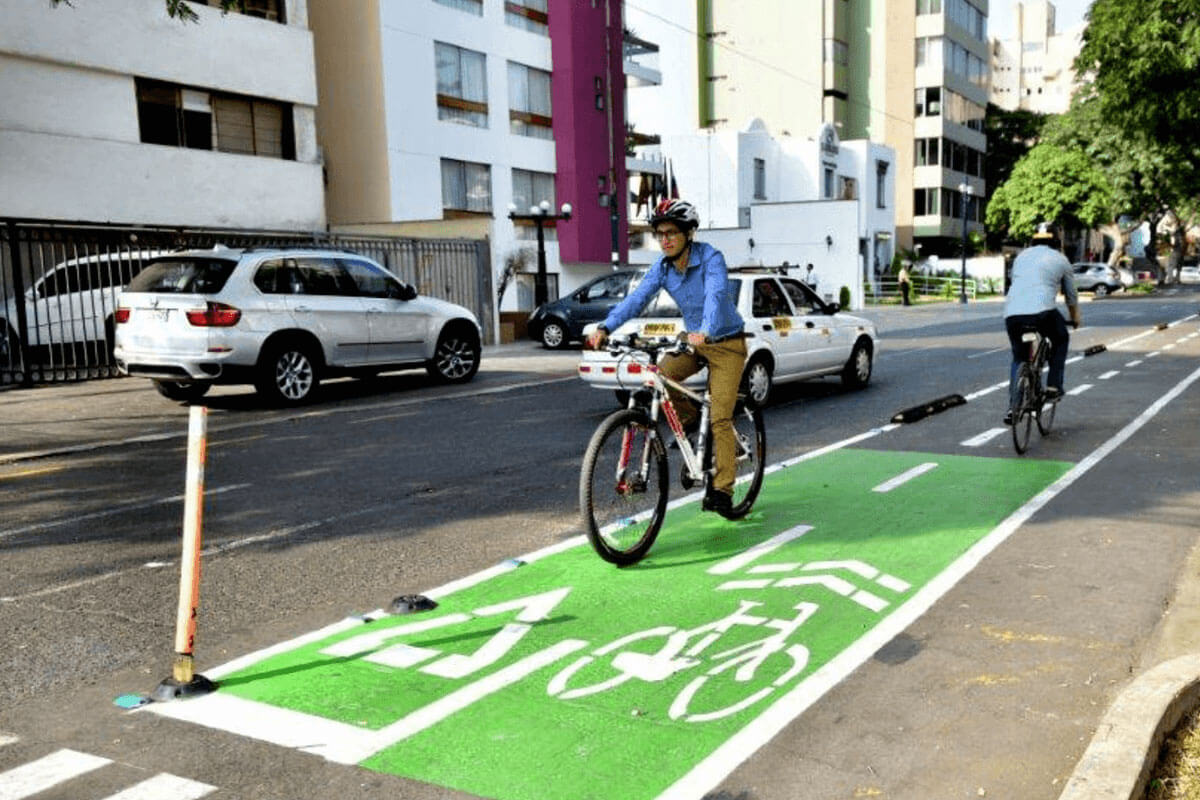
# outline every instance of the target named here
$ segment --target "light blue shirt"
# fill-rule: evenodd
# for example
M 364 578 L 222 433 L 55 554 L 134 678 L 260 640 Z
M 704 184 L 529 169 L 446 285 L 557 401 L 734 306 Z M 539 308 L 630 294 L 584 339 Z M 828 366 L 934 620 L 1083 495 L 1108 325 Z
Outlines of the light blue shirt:
M 713 340 L 723 338 L 743 331 L 744 323 L 728 291 L 727 267 L 722 253 L 714 247 L 704 242 L 692 242 L 688 269 L 681 275 L 665 255 L 659 257 L 633 292 L 611 310 L 603 324 L 604 328 L 611 332 L 639 312 L 664 287 L 681 310 L 688 332 L 702 333 Z
M 1078 301 L 1071 264 L 1061 252 L 1042 244 L 1026 249 L 1017 256 L 1012 267 L 1010 288 L 1006 297 L 1004 316 L 1035 315 L 1056 308 L 1056 297 L 1061 287 L 1068 306 L 1077 305 Z

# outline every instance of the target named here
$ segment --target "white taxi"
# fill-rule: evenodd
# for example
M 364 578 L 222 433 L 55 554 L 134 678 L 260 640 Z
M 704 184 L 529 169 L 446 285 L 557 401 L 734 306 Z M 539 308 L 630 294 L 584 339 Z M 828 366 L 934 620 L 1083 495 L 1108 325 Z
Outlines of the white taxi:
M 761 268 L 729 270 L 728 288 L 745 323 L 748 355 L 741 388 L 759 404 L 765 403 L 776 383 L 837 375 L 848 388 L 864 388 L 869 381 L 878 344 L 877 330 L 871 321 L 842 312 L 836 303 L 825 303 L 806 284 L 782 271 Z M 645 362 L 612 356 L 607 350 L 584 350 L 578 369 L 579 377 L 593 387 L 614 390 L 620 403 L 627 402 L 629 392 L 643 384 Z M 674 337 L 686 330 L 681 313 L 665 289 L 644 310 L 613 332 L 611 336 Z M 708 379 L 706 369 L 684 382 L 702 389 Z M 585 336 L 598 326 L 596 322 L 585 329 Z

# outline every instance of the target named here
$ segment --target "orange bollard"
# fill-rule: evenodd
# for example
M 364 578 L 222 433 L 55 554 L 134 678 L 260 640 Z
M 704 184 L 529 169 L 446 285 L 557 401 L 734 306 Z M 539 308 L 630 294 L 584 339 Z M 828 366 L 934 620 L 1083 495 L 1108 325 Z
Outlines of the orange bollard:
M 209 692 L 216 688 L 213 682 L 194 672 L 194 649 L 199 598 L 200 564 L 203 512 L 204 472 L 206 457 L 206 428 L 207 408 L 200 406 L 190 407 L 180 584 L 176 625 L 175 648 L 176 655 L 171 676 L 160 683 L 153 694 L 155 700 L 179 699 Z

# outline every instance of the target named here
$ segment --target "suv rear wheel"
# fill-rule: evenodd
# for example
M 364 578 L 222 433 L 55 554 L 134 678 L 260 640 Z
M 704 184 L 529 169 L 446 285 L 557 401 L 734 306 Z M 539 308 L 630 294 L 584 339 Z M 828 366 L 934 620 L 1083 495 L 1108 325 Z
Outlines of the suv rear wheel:
M 317 361 L 312 347 L 304 342 L 293 339 L 269 344 L 260 357 L 255 385 L 259 393 L 274 404 L 297 405 L 309 399 L 319 384 Z
M 544 347 L 548 349 L 558 349 L 564 347 L 569 342 L 565 325 L 557 319 L 549 318 L 543 325 L 541 333 L 541 340 Z
M 205 381 L 187 382 L 153 379 L 153 383 L 157 391 L 163 396 L 174 401 L 191 402 L 198 400 L 206 394 L 211 387 L 212 383 Z

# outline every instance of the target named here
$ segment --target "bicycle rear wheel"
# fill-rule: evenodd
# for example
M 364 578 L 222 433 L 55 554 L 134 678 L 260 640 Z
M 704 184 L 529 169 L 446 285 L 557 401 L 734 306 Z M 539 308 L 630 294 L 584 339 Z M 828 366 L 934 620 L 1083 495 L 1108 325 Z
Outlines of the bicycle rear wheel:
M 729 519 L 739 519 L 749 512 L 761 489 L 765 466 L 766 452 L 766 442 L 765 427 L 761 410 L 741 402 L 735 410 L 732 422 L 737 445 L 736 477 L 733 490 L 731 511 L 724 516 Z
M 591 438 L 583 460 L 580 485 L 580 502 L 582 525 L 592 546 L 603 559 L 618 565 L 629 565 L 641 560 L 652 546 L 664 519 L 668 498 L 669 474 L 666 450 L 656 428 L 643 410 L 625 409 L 614 413 L 603 421 Z
M 1040 407 L 1036 413 L 1035 418 L 1039 432 L 1043 436 L 1048 435 L 1052 427 L 1055 416 L 1057 406 L 1057 402 L 1046 402 L 1042 398 Z
M 1027 448 L 1033 421 L 1032 407 L 1033 403 L 1032 390 L 1032 375 L 1028 364 L 1021 364 L 1018 372 L 1016 398 L 1012 407 L 1012 436 L 1015 449 L 1018 454 L 1023 454 Z

